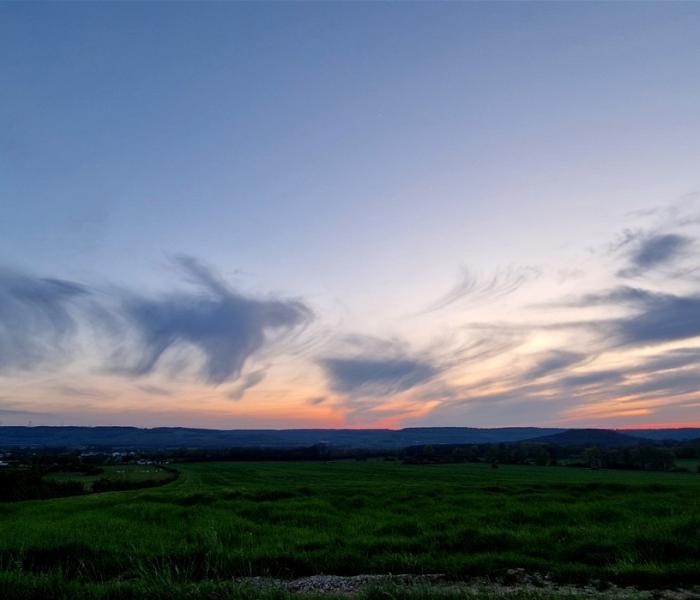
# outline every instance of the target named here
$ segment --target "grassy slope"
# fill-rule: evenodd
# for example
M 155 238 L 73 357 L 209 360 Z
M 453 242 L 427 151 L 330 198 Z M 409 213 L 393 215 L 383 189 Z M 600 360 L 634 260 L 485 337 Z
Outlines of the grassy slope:
M 154 489 L 0 505 L 0 567 L 15 574 L 60 569 L 63 578 L 99 581 L 116 577 L 146 581 L 197 581 L 247 575 L 296 576 L 315 573 L 353 574 L 368 573 L 440 572 L 459 577 L 476 574 L 487 575 L 501 568 L 519 567 L 548 572 L 561 579 L 580 580 L 596 577 L 640 584 L 660 585 L 700 581 L 700 479 L 697 475 L 591 471 L 563 468 L 503 467 L 494 470 L 485 465 L 411 466 L 372 460 L 365 463 L 220 463 L 181 465 L 181 477 L 173 483 Z

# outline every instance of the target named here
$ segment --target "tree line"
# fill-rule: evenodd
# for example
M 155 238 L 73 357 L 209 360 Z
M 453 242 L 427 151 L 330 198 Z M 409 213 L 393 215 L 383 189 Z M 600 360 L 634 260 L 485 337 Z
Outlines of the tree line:
M 625 448 L 609 448 L 598 446 L 585 447 L 574 445 L 567 446 L 535 443 L 511 443 L 456 445 L 426 445 L 409 447 L 400 454 L 403 462 L 410 464 L 437 464 L 470 462 L 481 463 L 521 465 L 558 466 L 562 465 L 574 467 L 638 470 L 665 471 L 675 470 L 680 471 L 689 470 L 677 465 L 678 460 L 700 458 L 700 439 L 690 442 L 643 443 Z

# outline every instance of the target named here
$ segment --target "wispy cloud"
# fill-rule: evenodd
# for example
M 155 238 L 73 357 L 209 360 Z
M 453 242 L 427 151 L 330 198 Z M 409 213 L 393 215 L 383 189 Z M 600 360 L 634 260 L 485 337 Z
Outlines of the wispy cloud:
M 157 396 L 172 396 L 173 392 L 165 387 L 149 384 L 140 384 L 135 387 L 140 390 L 150 395 Z
M 689 347 L 687 348 L 676 348 L 668 350 L 664 353 L 648 357 L 639 365 L 628 370 L 628 372 L 639 373 L 654 373 L 673 370 L 688 367 L 695 367 L 700 365 L 700 347 Z
M 128 323 L 137 333 L 137 339 L 127 353 L 122 352 L 119 356 L 127 359 L 123 364 L 120 359 L 114 366 L 115 370 L 133 375 L 144 375 L 154 371 L 165 352 L 179 344 L 186 344 L 196 347 L 204 356 L 201 377 L 210 384 L 219 384 L 225 381 L 238 378 L 247 359 L 262 348 L 271 333 L 291 330 L 312 318 L 312 311 L 300 300 L 260 299 L 243 296 L 227 286 L 214 272 L 191 258 L 178 259 L 178 264 L 187 278 L 197 287 L 196 291 L 171 293 L 158 298 L 147 298 L 131 294 L 122 302 L 122 312 Z
M 658 233 L 652 234 L 631 235 L 624 246 L 631 246 L 628 256 L 629 265 L 618 271 L 618 275 L 624 277 L 635 277 L 643 274 L 650 270 L 671 265 L 680 258 L 687 254 L 694 240 L 690 237 L 676 233 Z
M 683 295 L 655 292 L 640 288 L 622 287 L 603 294 L 589 295 L 581 302 L 612 305 L 621 304 L 633 308 L 632 315 L 591 324 L 611 339 L 613 343 L 630 346 L 642 346 L 687 339 L 700 336 L 700 295 L 693 294 Z
M 696 372 L 700 359 L 700 348 L 693 347 L 700 335 L 700 297 L 693 271 L 687 269 L 687 260 L 695 243 L 692 232 L 674 228 L 691 228 L 699 223 L 697 218 L 664 213 L 654 229 L 629 231 L 612 247 L 615 255 L 624 254 L 626 266 L 609 274 L 608 282 L 620 276 L 629 277 L 654 273 L 656 277 L 643 285 L 614 287 L 608 289 L 582 288 L 574 299 L 554 299 L 549 302 L 536 304 L 538 321 L 533 320 L 471 323 L 468 327 L 475 334 L 515 335 L 517 344 L 503 349 L 509 368 L 501 364 L 470 385 L 449 385 L 450 377 L 445 377 L 449 390 L 441 395 L 426 422 L 445 425 L 456 420 L 464 423 L 475 415 L 481 421 L 518 424 L 517 415 L 524 415 L 529 423 L 545 417 L 555 424 L 557 416 L 578 415 L 575 408 L 580 405 L 597 418 L 620 418 L 650 415 L 669 405 L 670 398 L 680 398 L 675 404 L 681 409 L 700 399 L 700 386 Z M 441 301 L 449 304 L 469 295 L 476 285 L 465 275 L 465 279 Z M 522 369 L 529 340 L 551 340 L 551 348 L 529 357 L 534 362 Z M 667 345 L 686 341 L 688 348 L 666 349 Z M 650 357 L 638 356 L 652 347 L 659 351 Z M 648 405 L 625 407 L 626 402 L 639 403 L 643 397 Z M 612 316 L 595 318 L 589 315 L 606 313 Z M 582 279 L 579 286 L 592 283 Z
M 295 356 L 281 371 L 310 390 L 300 401 L 308 407 L 323 405 L 352 423 L 395 423 L 418 416 L 436 424 L 468 423 L 477 414 L 481 423 L 517 424 L 517 419 L 555 423 L 558 415 L 575 415 L 577 405 L 596 415 L 605 415 L 604 405 L 614 403 L 616 414 L 643 409 L 647 415 L 674 397 L 679 402 L 698 402 L 700 350 L 694 338 L 700 338 L 700 290 L 685 269 L 694 243 L 689 219 L 682 226 L 668 222 L 628 233 L 613 253 L 615 267 L 603 261 L 604 272 L 597 280 L 588 275 L 542 282 L 535 293 L 552 293 L 548 302 L 531 302 L 509 311 L 473 312 L 471 322 L 458 321 L 459 310 L 438 316 L 436 330 L 422 326 L 414 341 L 422 340 L 418 350 L 404 337 L 357 335 L 340 337 L 334 325 L 322 319 L 314 331 L 304 327 L 316 317 L 305 302 L 292 298 L 245 294 L 232 287 L 213 270 L 190 256 L 174 259 L 179 281 L 158 295 L 127 289 L 101 289 L 60 279 L 42 278 L 7 270 L 0 270 L 0 374 L 49 368 L 52 362 L 79 355 L 80 346 L 99 337 L 104 352 L 95 352 L 88 368 L 130 378 L 132 388 L 154 397 L 176 396 L 178 386 L 158 387 L 163 378 L 145 376 L 166 371 L 177 361 L 178 379 L 192 375 L 210 386 L 231 382 L 218 396 L 239 400 L 264 379 L 277 353 Z M 484 278 L 464 269 L 457 284 L 421 314 L 487 303 L 512 294 L 540 273 L 530 267 L 511 267 Z M 45 391 L 87 402 L 100 395 L 67 379 L 59 386 L 53 378 Z M 619 276 L 641 276 L 638 285 L 620 285 Z M 643 397 L 649 405 L 626 407 L 626 402 L 640 402 Z M 294 374 L 287 366 L 302 367 Z
M 164 354 L 171 349 L 182 346 L 194 347 L 203 357 L 200 377 L 211 385 L 238 378 L 247 360 L 281 334 L 292 331 L 313 318 L 312 311 L 300 299 L 258 298 L 243 295 L 232 289 L 210 269 L 190 257 L 179 257 L 175 262 L 183 276 L 194 289 L 167 293 L 157 297 L 146 297 L 130 291 L 116 291 L 116 301 L 81 284 L 55 279 L 34 277 L 6 270 L 0 271 L 0 370 L 35 370 L 50 361 L 64 358 L 76 349 L 76 334 L 81 327 L 87 330 L 96 329 L 112 350 L 103 364 L 107 370 L 134 377 L 149 374 L 157 369 Z
M 459 279 L 453 288 L 422 311 L 422 314 L 429 313 L 445 309 L 456 304 L 463 306 L 477 304 L 495 300 L 513 293 L 524 284 L 540 276 L 539 270 L 533 267 L 520 267 L 512 266 L 507 268 L 499 270 L 489 277 L 484 278 L 478 276 L 466 268 L 462 268 Z
M 354 397 L 380 397 L 400 393 L 428 382 L 439 374 L 440 370 L 433 357 L 429 352 L 417 353 L 413 351 L 402 341 L 395 339 L 384 339 L 370 336 L 352 335 L 339 338 L 336 342 L 336 351 L 319 358 L 318 362 L 326 375 L 330 388 L 337 393 Z
M 52 388 L 52 390 L 67 398 L 82 399 L 104 399 L 114 397 L 114 393 L 103 389 L 69 385 L 57 385 Z
M 327 397 L 325 396 L 314 396 L 316 397 L 307 398 L 306 403 L 313 406 L 317 406 L 327 401 Z
M 228 397 L 234 400 L 241 400 L 247 391 L 248 390 L 254 387 L 264 380 L 266 375 L 266 370 L 260 369 L 247 374 L 243 377 L 241 383 L 234 388 L 228 395 Z
M 536 362 L 522 377 L 527 380 L 535 380 L 570 367 L 585 360 L 587 355 L 579 353 L 562 350 L 554 350 L 542 354 L 538 356 Z
M 624 373 L 617 370 L 603 370 L 571 375 L 567 375 L 559 379 L 558 384 L 565 388 L 580 389 L 589 389 L 594 386 L 599 386 L 602 384 L 609 385 L 620 382 L 624 379 Z
M 15 370 L 33 370 L 44 366 L 46 362 L 65 359 L 77 329 L 77 324 L 74 312 L 77 302 L 88 295 L 88 290 L 80 284 L 52 278 L 42 278 L 3 269 L 0 272 L 0 372 Z
M 437 370 L 429 363 L 407 358 L 374 358 L 354 357 L 352 358 L 327 358 L 322 360 L 321 364 L 329 378 L 332 389 L 340 393 L 365 395 L 384 396 L 404 391 L 426 382 L 436 376 Z

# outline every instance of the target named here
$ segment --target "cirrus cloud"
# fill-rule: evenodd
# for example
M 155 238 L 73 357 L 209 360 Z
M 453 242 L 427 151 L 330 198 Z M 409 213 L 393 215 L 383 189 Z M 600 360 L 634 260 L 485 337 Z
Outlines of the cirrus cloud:
M 120 290 L 110 294 L 98 293 L 96 289 L 73 282 L 51 278 L 42 278 L 7 270 L 0 270 L 0 372 L 15 370 L 34 370 L 77 352 L 77 334 L 82 329 L 97 335 L 109 349 L 109 357 L 97 358 L 107 371 L 135 377 L 151 373 L 159 368 L 163 355 L 172 348 L 184 346 L 196 349 L 203 356 L 199 376 L 208 384 L 219 384 L 239 377 L 248 359 L 284 333 L 298 328 L 313 318 L 313 312 L 301 300 L 245 296 L 231 288 L 210 269 L 191 257 L 181 257 L 174 260 L 184 277 L 194 289 L 166 293 L 156 297 L 147 297 L 128 290 Z
M 34 370 L 52 361 L 64 358 L 68 355 L 68 347 L 73 340 L 78 327 L 74 312 L 78 303 L 88 295 L 88 289 L 77 283 L 51 278 L 42 278 L 1 268 L 0 273 L 0 372 L 15 370 Z

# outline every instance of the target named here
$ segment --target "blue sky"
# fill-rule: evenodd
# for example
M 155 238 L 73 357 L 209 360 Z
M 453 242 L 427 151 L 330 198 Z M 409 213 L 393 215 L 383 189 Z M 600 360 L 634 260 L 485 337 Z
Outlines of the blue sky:
M 648 390 L 664 378 L 651 368 L 633 371 L 658 356 L 692 356 L 696 312 L 681 316 L 681 325 L 653 312 L 660 303 L 672 310 L 682 305 L 618 293 L 623 288 L 693 300 L 697 291 L 693 265 L 700 148 L 700 7 L 690 3 L 27 3 L 0 2 L 0 270 L 0 408 L 8 421 L 249 426 L 455 424 L 465 425 L 698 423 L 700 415 L 692 390 Z M 627 332 L 624 320 L 637 316 L 684 332 L 651 340 Z M 590 393 L 570 392 L 564 379 L 596 375 L 606 383 Z M 561 323 L 586 322 L 584 331 L 564 327 Z M 74 288 L 41 285 L 48 277 Z M 677 375 L 689 374 L 694 363 L 683 363 Z

